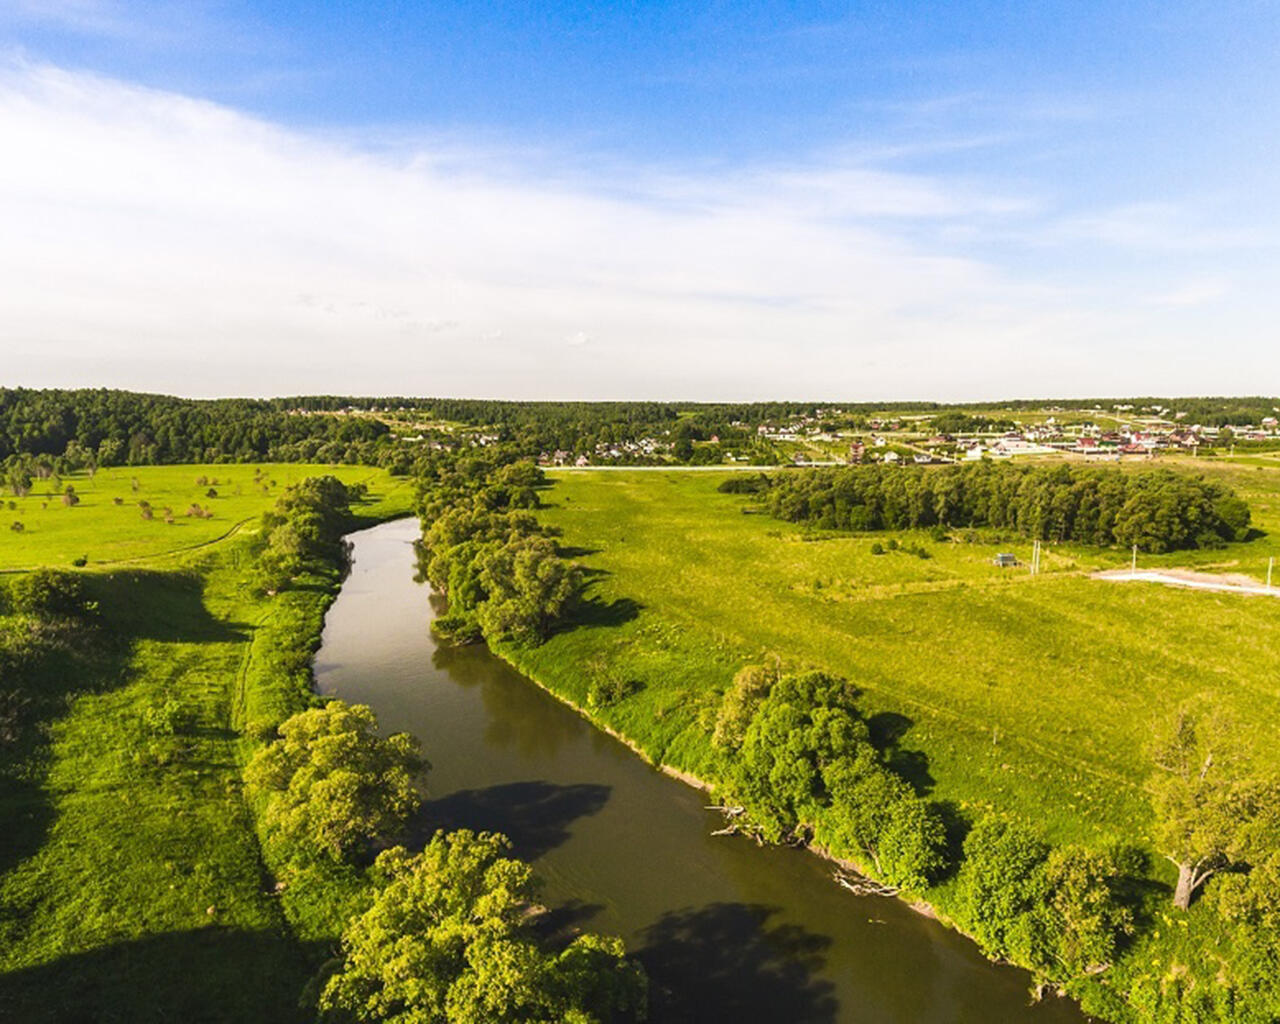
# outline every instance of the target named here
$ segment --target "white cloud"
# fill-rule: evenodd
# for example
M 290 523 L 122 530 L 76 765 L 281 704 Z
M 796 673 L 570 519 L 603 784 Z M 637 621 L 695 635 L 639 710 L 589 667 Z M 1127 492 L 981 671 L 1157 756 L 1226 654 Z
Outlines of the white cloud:
M 891 172 L 837 158 L 798 166 L 699 174 L 601 172 L 596 166 L 530 180 L 487 171 L 482 155 L 376 152 L 264 123 L 218 105 L 53 68 L 16 65 L 0 71 L 0 139 L 0 383 L 116 385 L 192 394 L 334 392 L 500 395 L 516 397 L 994 397 L 1000 394 L 1199 390 L 1203 374 L 1178 382 L 1166 359 L 1154 379 L 1146 353 L 1124 358 L 1134 339 L 1178 327 L 1140 297 L 1127 308 L 1094 308 L 1085 294 L 1038 281 L 1016 264 L 974 259 L 978 244 L 1039 216 L 1036 203 L 962 182 Z

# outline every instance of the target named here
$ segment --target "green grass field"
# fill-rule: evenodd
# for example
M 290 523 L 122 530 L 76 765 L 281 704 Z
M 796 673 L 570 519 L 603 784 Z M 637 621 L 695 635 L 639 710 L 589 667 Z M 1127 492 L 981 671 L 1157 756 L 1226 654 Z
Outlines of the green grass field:
M 622 676 L 643 684 L 637 695 L 600 713 L 605 721 L 639 743 L 651 757 L 695 772 L 708 767 L 707 725 L 722 690 L 739 666 L 768 652 L 843 675 L 858 685 L 884 736 L 896 739 L 901 765 L 937 796 L 972 811 L 997 806 L 1044 825 L 1054 840 L 1139 840 L 1149 812 L 1141 788 L 1146 772 L 1143 749 L 1153 722 L 1186 699 L 1205 693 L 1234 714 L 1246 743 L 1265 766 L 1280 768 L 1273 723 L 1280 719 L 1280 685 L 1273 654 L 1280 635 L 1280 601 L 1092 580 L 1086 570 L 1127 564 L 1128 553 L 1055 546 L 1040 577 L 990 564 L 997 550 L 1030 555 L 1026 542 L 934 542 L 925 534 L 822 535 L 748 510 L 753 499 L 716 493 L 718 474 L 665 472 L 561 473 L 546 493 L 543 517 L 592 575 L 585 621 L 530 651 L 504 652 L 522 667 L 580 704 L 594 676 Z M 1261 576 L 1280 539 L 1280 468 L 1249 463 L 1199 466 L 1235 486 L 1252 504 L 1265 537 L 1221 551 L 1144 558 L 1143 565 L 1192 565 Z M 891 538 L 929 550 L 928 560 L 902 551 L 873 555 L 871 545 Z
M 269 599 L 256 595 L 249 583 L 248 527 L 219 541 L 234 523 L 256 520 L 289 482 L 323 471 L 369 484 L 370 497 L 356 512 L 369 523 L 410 509 L 409 483 L 363 467 L 266 466 L 269 493 L 251 491 L 252 467 L 181 467 L 98 473 L 78 508 L 27 506 L 27 532 L 0 537 L 0 565 L 67 564 L 68 552 L 88 549 L 92 563 L 83 575 L 100 608 L 101 624 L 85 635 L 53 638 L 42 657 L 28 660 L 19 680 L 0 680 L 0 691 L 16 683 L 34 703 L 16 742 L 0 746 L 0 1017 L 16 1021 L 250 1021 L 299 1019 L 297 999 L 316 963 L 286 920 L 279 896 L 269 891 L 252 821 L 239 787 L 244 746 L 239 729 L 253 714 L 289 714 L 290 670 L 319 626 L 332 586 L 323 580 Z M 194 478 L 203 474 L 230 481 L 219 518 L 171 527 L 112 505 L 109 497 L 134 475 L 154 505 L 194 500 Z M 155 728 L 155 713 L 169 702 L 181 722 L 173 732 Z M 93 566 L 93 559 L 133 559 L 127 566 Z M 0 631 L 23 628 L 19 620 L 0 617 Z
M 86 557 L 90 566 L 135 562 L 192 550 L 219 540 L 256 519 L 291 484 L 310 476 L 332 474 L 347 483 L 366 482 L 386 500 L 408 502 L 412 486 L 408 478 L 393 478 L 367 467 L 296 464 L 226 464 L 199 466 L 151 466 L 102 469 L 91 477 L 83 473 L 57 480 L 36 480 L 28 496 L 0 495 L 0 570 L 27 569 L 42 565 L 69 566 L 73 559 Z M 81 501 L 72 508 L 62 504 L 63 488 L 70 483 Z M 210 519 L 186 515 L 193 502 L 214 513 Z M 152 520 L 144 519 L 138 502 L 147 501 L 154 511 Z M 174 522 L 165 522 L 165 508 L 173 509 Z M 14 521 L 24 525 L 21 533 L 11 529 Z

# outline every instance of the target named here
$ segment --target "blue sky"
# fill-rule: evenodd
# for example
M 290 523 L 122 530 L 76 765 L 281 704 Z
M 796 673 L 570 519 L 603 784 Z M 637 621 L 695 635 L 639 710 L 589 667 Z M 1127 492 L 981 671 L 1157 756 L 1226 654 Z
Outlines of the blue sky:
M 1280 6 L 1273 3 L 478 4 L 118 3 L 107 0 L 0 1 L 0 130 L 22 145 L 18 166 L 0 174 L 0 212 L 13 214 L 0 262 L 16 274 L 0 291 L 0 338 L 17 383 L 107 383 L 202 394 L 355 389 L 546 397 L 929 397 L 1278 390 L 1279 198 Z M 257 356 L 258 371 L 192 374 L 196 351 L 215 344 Z M 350 345 L 362 344 L 366 365 L 352 371 Z

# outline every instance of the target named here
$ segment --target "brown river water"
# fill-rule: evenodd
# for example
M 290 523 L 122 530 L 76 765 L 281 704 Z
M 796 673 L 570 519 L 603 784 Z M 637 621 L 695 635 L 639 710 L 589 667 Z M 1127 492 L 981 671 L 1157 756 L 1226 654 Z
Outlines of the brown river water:
M 425 817 L 430 826 L 502 830 L 546 882 L 543 898 L 564 926 L 620 935 L 651 975 L 651 1021 L 762 1024 L 1078 1024 L 1086 1019 L 1070 1002 L 1030 1002 L 1028 974 L 987 962 L 970 941 L 892 899 L 853 896 L 832 883 L 830 865 L 803 850 L 760 848 L 747 839 L 710 836 L 718 821 L 702 794 L 657 771 L 483 648 L 438 649 L 427 628 L 434 613 L 428 588 L 414 581 L 417 521 L 401 520 L 353 534 L 353 569 L 327 617 L 315 675 L 320 692 L 372 705 L 384 730 L 416 734 L 432 764 Z

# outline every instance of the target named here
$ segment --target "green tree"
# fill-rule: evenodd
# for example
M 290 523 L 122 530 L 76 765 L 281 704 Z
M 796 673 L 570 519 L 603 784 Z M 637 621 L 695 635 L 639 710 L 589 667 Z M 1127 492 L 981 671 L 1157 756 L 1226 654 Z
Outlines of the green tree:
M 543 536 L 515 537 L 504 545 L 483 550 L 478 559 L 480 585 L 489 596 L 479 608 L 477 617 L 486 637 L 493 640 L 511 639 L 524 643 L 534 643 L 545 637 L 581 587 L 581 574 L 577 568 L 559 557 L 551 540 Z
M 1176 907 L 1186 910 L 1205 881 L 1237 859 L 1242 852 L 1246 825 L 1250 819 L 1251 788 L 1242 777 L 1242 768 L 1228 724 L 1221 716 L 1183 709 L 1154 737 L 1150 752 L 1156 770 L 1150 784 L 1156 818 L 1155 837 L 1156 847 L 1179 871 L 1173 900 Z
M 781 678 L 760 703 L 745 733 L 739 754 L 732 766 L 732 793 L 747 807 L 767 840 L 776 841 L 794 835 L 797 825 L 812 823 L 828 799 L 823 773 L 831 764 L 848 757 L 869 741 L 869 733 L 854 704 L 854 690 L 847 682 L 816 671 Z
M 246 784 L 252 796 L 265 800 L 264 825 L 272 839 L 299 856 L 323 855 L 339 861 L 372 840 L 389 836 L 400 829 L 421 803 L 413 781 L 429 767 L 412 735 L 401 733 L 379 738 L 375 716 L 369 707 L 336 700 L 293 716 L 279 726 L 279 739 L 258 751 L 245 769 Z
M 505 855 L 510 843 L 500 835 L 459 831 L 438 833 L 419 855 L 397 847 L 380 854 L 374 868 L 380 887 L 371 907 L 351 922 L 343 937 L 343 965 L 323 986 L 319 1007 L 327 1019 L 422 1024 L 544 1024 L 636 1021 L 643 1017 L 645 986 L 641 971 L 625 959 L 620 941 L 583 935 L 558 954 L 545 951 L 530 934 L 528 920 L 537 885 L 528 866 Z
M 712 739 L 713 745 L 728 750 L 736 750 L 744 740 L 746 731 L 759 704 L 768 694 L 780 677 L 781 663 L 776 657 L 770 664 L 745 666 L 736 674 L 729 688 L 724 694 L 717 712 Z
M 1120 938 L 1133 932 L 1133 911 L 1120 896 L 1117 864 L 1110 854 L 1075 846 L 1053 849 L 1043 868 L 1049 896 L 1033 910 L 1037 940 L 1032 954 L 1042 968 L 1072 977 L 1104 969 L 1113 962 Z

